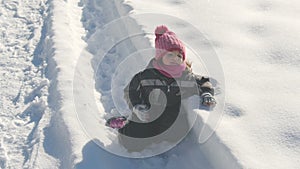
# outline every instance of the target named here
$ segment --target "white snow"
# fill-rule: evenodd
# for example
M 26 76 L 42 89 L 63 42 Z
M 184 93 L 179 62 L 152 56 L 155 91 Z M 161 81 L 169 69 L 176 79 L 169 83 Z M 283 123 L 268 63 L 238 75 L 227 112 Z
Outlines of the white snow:
M 287 1 L 252 0 L 228 1 L 200 0 L 154 0 L 150 1 L 130 0 L 64 0 L 39 0 L 35 1 L 23 0 L 0 0 L 0 54 L 0 118 L 0 168 L 56 168 L 65 169 L 69 168 L 84 169 L 100 168 L 149 169 L 180 169 L 185 168 L 198 169 L 223 168 L 296 169 L 300 164 L 300 86 L 299 69 L 300 59 L 299 8 L 300 2 L 295 0 Z M 140 153 L 129 153 L 118 144 L 115 131 L 104 126 L 105 119 L 114 115 L 117 109 L 123 116 L 129 113 L 122 97 L 122 89 L 136 72 L 144 68 L 153 55 L 154 28 L 160 24 L 165 24 L 179 36 L 187 45 L 188 59 L 193 61 L 193 70 L 197 73 L 213 76 L 219 83 L 216 97 L 219 103 L 214 111 L 198 110 L 189 110 L 196 112 L 198 117 L 191 133 L 178 145 L 163 153 L 167 149 L 165 144 L 155 145 L 155 149 L 147 149 Z

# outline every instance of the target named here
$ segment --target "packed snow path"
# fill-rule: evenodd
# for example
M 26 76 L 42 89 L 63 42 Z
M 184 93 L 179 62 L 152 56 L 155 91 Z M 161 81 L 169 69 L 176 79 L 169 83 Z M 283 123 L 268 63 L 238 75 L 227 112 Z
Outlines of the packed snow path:
M 45 74 L 46 63 L 44 61 L 46 56 L 41 53 L 40 39 L 42 38 L 42 29 L 46 15 L 47 7 L 46 1 L 43 0 L 31 1 L 0 0 L 0 34 L 1 39 L 0 46 L 0 51 L 1 55 L 0 60 L 0 94 L 1 92 L 0 104 L 0 168 L 34 168 L 38 165 L 37 159 L 42 158 L 47 163 L 48 156 L 42 153 L 43 149 L 43 141 L 42 130 L 48 122 L 50 111 L 47 105 L 48 89 L 49 84 Z M 55 162 L 51 165 L 55 166 Z

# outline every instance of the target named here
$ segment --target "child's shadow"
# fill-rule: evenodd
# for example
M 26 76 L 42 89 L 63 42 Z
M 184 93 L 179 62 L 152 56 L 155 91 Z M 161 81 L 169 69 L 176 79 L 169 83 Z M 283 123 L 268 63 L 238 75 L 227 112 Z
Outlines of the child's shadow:
M 113 169 L 128 168 L 132 168 L 132 166 L 130 166 L 128 158 L 118 156 L 111 153 L 103 149 L 98 145 L 94 142 L 100 142 L 97 140 L 90 140 L 83 148 L 82 153 L 83 157 L 82 161 L 78 163 L 75 165 L 75 169 Z

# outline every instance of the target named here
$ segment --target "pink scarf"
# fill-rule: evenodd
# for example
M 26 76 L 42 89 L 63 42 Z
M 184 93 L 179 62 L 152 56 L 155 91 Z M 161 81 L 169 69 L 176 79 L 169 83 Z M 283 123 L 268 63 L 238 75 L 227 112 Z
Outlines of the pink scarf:
M 163 74 L 164 75 L 170 78 L 178 78 L 182 76 L 182 72 L 186 69 L 186 64 L 185 62 L 179 65 L 165 65 L 159 61 L 158 61 L 154 59 L 152 63 L 153 67 Z

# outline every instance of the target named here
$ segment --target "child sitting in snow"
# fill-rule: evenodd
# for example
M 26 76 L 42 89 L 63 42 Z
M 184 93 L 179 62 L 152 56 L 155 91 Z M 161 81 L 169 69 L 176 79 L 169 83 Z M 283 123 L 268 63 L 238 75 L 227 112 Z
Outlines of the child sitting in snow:
M 155 41 L 156 56 L 151 60 L 146 69 L 136 74 L 124 90 L 124 95 L 129 107 L 133 113 L 129 119 L 122 117 L 110 119 L 107 125 L 113 128 L 117 128 L 120 134 L 119 139 L 122 144 L 129 150 L 142 150 L 144 147 L 138 147 L 136 143 L 126 139 L 127 137 L 138 138 L 148 138 L 156 136 L 166 131 L 171 127 L 175 120 L 179 118 L 183 121 L 179 130 L 186 130 L 187 133 L 190 128 L 185 125 L 186 117 L 180 113 L 181 109 L 181 103 L 182 99 L 195 95 L 199 95 L 202 105 L 210 107 L 214 107 L 216 102 L 213 96 L 214 92 L 212 85 L 209 81 L 209 79 L 192 73 L 190 66 L 186 61 L 185 45 L 177 38 L 174 32 L 170 31 L 166 26 L 162 25 L 157 27 L 155 31 L 156 38 Z M 171 132 L 177 132 L 177 128 Z M 174 141 L 172 137 L 170 140 Z

